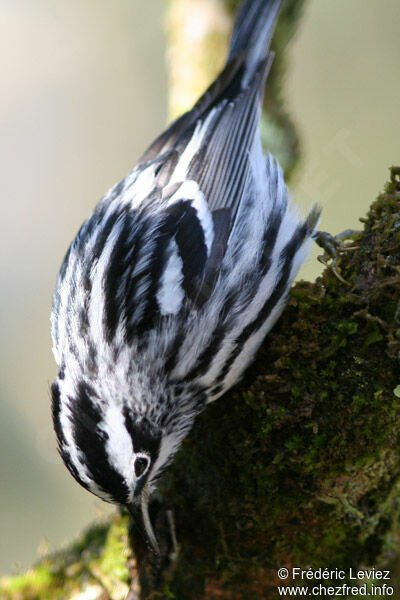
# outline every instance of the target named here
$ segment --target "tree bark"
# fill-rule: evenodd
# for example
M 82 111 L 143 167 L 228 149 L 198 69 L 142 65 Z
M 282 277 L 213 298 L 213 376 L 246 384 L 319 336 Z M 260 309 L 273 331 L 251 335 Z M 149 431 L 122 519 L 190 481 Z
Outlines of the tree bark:
M 172 563 L 158 561 L 144 551 L 132 530 L 128 536 L 128 516 L 117 514 L 106 524 L 94 526 L 66 551 L 43 559 L 34 569 L 23 575 L 0 580 L 0 598 L 7 600 L 31 600 L 39 598 L 95 598 L 120 600 L 175 598 L 181 600 L 273 600 L 278 597 L 277 586 L 292 580 L 279 581 L 278 567 L 322 568 L 347 570 L 391 564 L 398 549 L 400 513 L 399 409 L 400 387 L 400 168 L 393 168 L 385 190 L 371 206 L 357 243 L 358 250 L 344 254 L 340 271 L 350 286 L 340 283 L 328 269 L 315 283 L 299 282 L 292 289 L 288 306 L 239 385 L 204 411 L 161 483 L 163 502 L 173 510 L 179 548 L 178 558 Z M 279 46 L 267 98 L 267 146 L 271 131 L 280 131 L 280 156 L 289 171 L 294 166 L 299 146 L 279 100 L 283 61 L 281 57 L 299 13 L 299 2 L 288 3 L 278 27 L 275 43 Z M 183 76 L 175 61 L 190 58 L 179 48 L 182 23 L 191 19 L 191 6 L 201 5 L 221 16 L 210 19 L 218 30 L 205 34 L 196 55 L 211 46 L 210 57 L 227 40 L 229 19 L 223 11 L 228 4 L 209 0 L 170 0 L 169 33 L 172 43 L 173 91 Z M 164 508 L 154 516 L 156 533 L 162 542 L 167 539 Z M 199 61 L 201 92 L 209 75 L 215 75 L 215 63 Z

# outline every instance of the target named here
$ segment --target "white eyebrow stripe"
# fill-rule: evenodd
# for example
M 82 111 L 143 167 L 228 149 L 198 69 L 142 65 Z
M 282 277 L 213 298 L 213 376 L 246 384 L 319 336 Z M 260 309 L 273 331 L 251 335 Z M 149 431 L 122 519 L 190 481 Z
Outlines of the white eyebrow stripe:
M 107 408 L 102 420 L 97 427 L 108 435 L 105 444 L 105 448 L 110 466 L 118 472 L 122 476 L 130 490 L 132 489 L 133 477 L 133 463 L 134 457 L 133 446 L 131 437 L 126 428 L 124 418 L 121 410 L 119 406 L 111 404 Z

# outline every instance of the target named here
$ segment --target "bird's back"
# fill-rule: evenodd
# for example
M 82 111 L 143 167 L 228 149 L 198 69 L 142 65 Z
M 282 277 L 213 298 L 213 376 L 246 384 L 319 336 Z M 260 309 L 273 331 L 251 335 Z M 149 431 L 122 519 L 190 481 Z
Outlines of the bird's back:
M 264 158 L 260 144 L 259 123 L 265 81 L 272 59 L 269 47 L 282 0 L 247 0 L 238 14 L 225 69 L 190 111 L 172 124 L 147 150 L 134 170 L 107 194 L 81 229 L 71 246 L 60 272 L 54 299 L 53 334 L 56 358 L 60 365 L 72 360 L 83 370 L 97 372 L 100 361 L 129 361 L 131 369 L 142 370 L 147 365 L 164 373 L 172 381 L 192 381 L 206 389 L 210 399 L 215 398 L 236 381 L 252 357 L 260 342 L 280 314 L 290 285 L 306 255 L 306 247 L 318 219 L 317 211 L 313 210 L 305 221 L 300 220 L 289 206 L 282 171 L 272 158 Z

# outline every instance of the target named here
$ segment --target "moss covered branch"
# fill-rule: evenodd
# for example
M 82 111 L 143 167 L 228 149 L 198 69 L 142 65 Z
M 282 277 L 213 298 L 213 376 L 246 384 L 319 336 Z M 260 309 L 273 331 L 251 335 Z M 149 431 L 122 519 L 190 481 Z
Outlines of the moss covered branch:
M 327 272 L 315 283 L 300 282 L 293 288 L 288 308 L 264 345 L 242 384 L 210 408 L 202 415 L 165 483 L 169 498 L 173 498 L 182 550 L 172 590 L 178 590 L 176 598 L 275 598 L 277 566 L 305 565 L 345 568 L 354 565 L 370 566 L 387 562 L 398 549 L 400 506 L 399 416 L 400 376 L 400 183 L 397 170 L 392 170 L 392 178 L 385 191 L 371 207 L 357 251 L 347 256 L 342 265 L 343 276 L 352 284 L 350 291 Z
M 357 240 L 358 250 L 344 255 L 341 265 L 342 274 L 352 287 L 343 286 L 328 270 L 315 283 L 299 282 L 294 286 L 287 309 L 267 339 L 241 384 L 203 412 L 161 484 L 164 502 L 173 509 L 180 551 L 176 562 L 167 566 L 144 554 L 133 532 L 128 536 L 128 517 L 116 514 L 110 522 L 92 528 L 67 550 L 49 557 L 25 575 L 0 579 L 0 598 L 5 600 L 70 599 L 134 600 L 173 598 L 180 600 L 272 600 L 277 598 L 277 567 L 287 566 L 339 568 L 380 566 L 390 564 L 399 548 L 400 526 L 400 417 L 400 169 L 393 168 L 385 190 L 371 206 L 362 233 Z M 282 132 L 282 143 L 293 166 L 296 153 L 292 129 L 279 109 L 279 68 L 279 62 L 269 106 L 271 119 Z M 290 11 L 290 2 L 276 43 L 285 43 L 298 11 Z M 157 535 L 163 538 L 163 516 L 154 519 Z M 183 0 L 171 0 L 171 10 L 182 10 Z M 202 0 L 219 11 L 223 9 L 217 2 Z M 224 16 L 221 35 L 228 35 Z
M 96 598 L 115 600 L 125 597 L 133 581 L 130 600 L 147 598 L 208 599 L 212 598 L 268 600 L 276 598 L 276 567 L 293 565 L 335 568 L 368 567 L 389 564 L 398 550 L 400 533 L 400 421 L 399 416 L 400 376 L 400 169 L 393 169 L 385 190 L 371 206 L 356 251 L 344 256 L 341 272 L 352 287 L 343 286 L 328 270 L 314 283 L 300 282 L 294 286 L 287 309 L 262 348 L 242 383 L 203 413 L 162 483 L 163 498 L 174 511 L 180 550 L 175 566 L 165 574 L 154 560 L 138 551 L 139 565 L 128 536 L 128 517 L 116 514 L 110 523 L 94 527 L 69 549 L 44 560 L 29 573 L 0 581 L 0 597 L 9 600 Z M 157 533 L 162 536 L 162 523 L 156 523 Z

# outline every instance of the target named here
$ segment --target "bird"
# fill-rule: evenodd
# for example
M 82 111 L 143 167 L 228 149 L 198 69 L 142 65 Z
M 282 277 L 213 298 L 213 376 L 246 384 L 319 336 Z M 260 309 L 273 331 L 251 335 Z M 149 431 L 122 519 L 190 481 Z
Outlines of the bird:
M 103 500 L 126 507 L 137 522 L 149 546 L 156 553 L 160 551 L 149 513 L 149 503 L 158 481 L 194 425 L 196 416 L 237 382 L 285 307 L 292 282 L 308 256 L 321 212 L 316 204 L 303 219 L 290 198 L 281 167 L 272 156 L 263 152 L 260 135 L 260 117 L 267 77 L 273 60 L 270 44 L 283 0 L 244 0 L 237 12 L 225 66 L 217 78 L 188 112 L 179 117 L 150 145 L 131 172 L 101 199 L 70 245 L 59 272 L 53 298 L 51 325 L 54 354 L 59 373 L 51 387 L 53 421 L 60 455 L 71 474 L 82 486 Z

